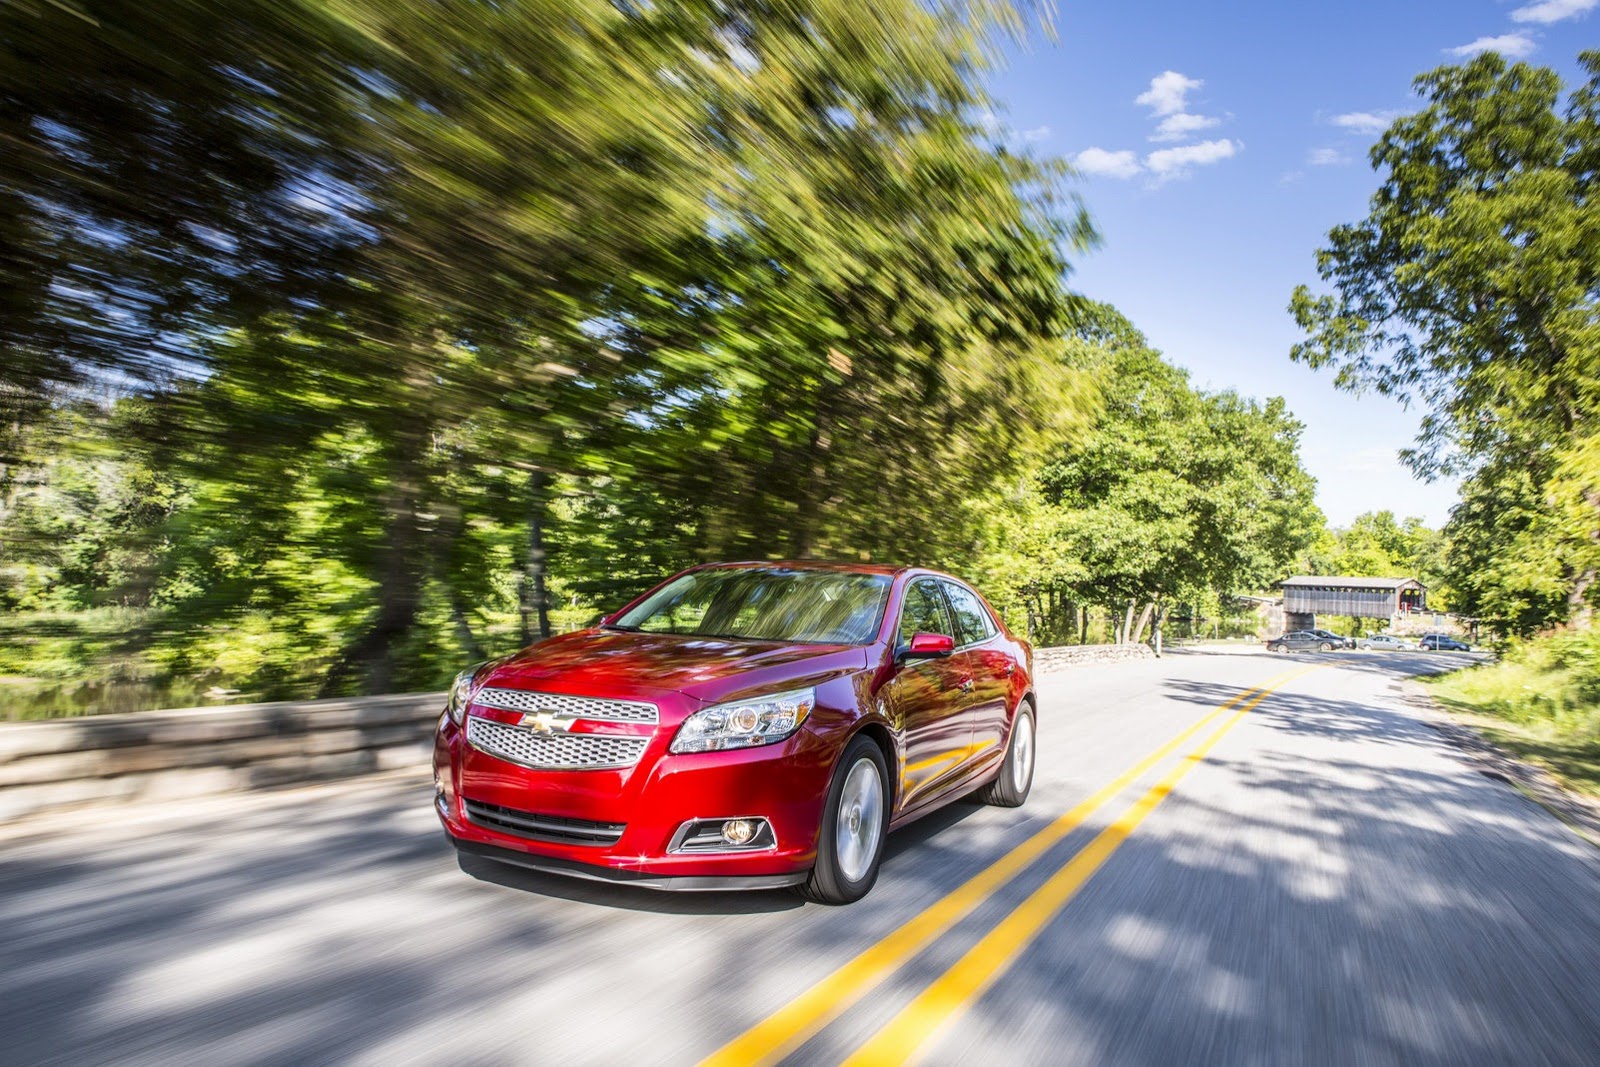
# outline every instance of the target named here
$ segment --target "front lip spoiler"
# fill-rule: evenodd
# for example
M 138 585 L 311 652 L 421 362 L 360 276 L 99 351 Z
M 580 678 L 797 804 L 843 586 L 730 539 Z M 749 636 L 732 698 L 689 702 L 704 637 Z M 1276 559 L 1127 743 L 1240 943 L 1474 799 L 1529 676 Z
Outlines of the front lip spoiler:
M 457 838 L 446 832 L 447 837 L 459 852 L 548 873 L 588 880 L 665 891 L 720 891 L 778 889 L 800 884 L 809 876 L 803 871 L 786 874 L 745 876 L 660 876 L 638 871 L 613 869 L 558 858 L 538 856 L 498 846 Z

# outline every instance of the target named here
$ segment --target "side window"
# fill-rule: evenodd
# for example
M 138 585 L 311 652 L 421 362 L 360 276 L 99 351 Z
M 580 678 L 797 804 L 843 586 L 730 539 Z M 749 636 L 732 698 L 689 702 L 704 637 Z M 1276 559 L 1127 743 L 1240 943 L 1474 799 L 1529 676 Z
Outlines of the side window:
M 942 582 L 943 587 L 949 599 L 957 627 L 957 644 L 962 646 L 985 641 L 996 632 L 994 625 L 982 603 L 970 590 L 951 582 Z
M 914 634 L 919 632 L 941 634 L 955 638 L 956 633 L 936 584 L 932 579 L 919 579 L 909 586 L 905 595 L 898 634 L 898 644 L 907 645 Z

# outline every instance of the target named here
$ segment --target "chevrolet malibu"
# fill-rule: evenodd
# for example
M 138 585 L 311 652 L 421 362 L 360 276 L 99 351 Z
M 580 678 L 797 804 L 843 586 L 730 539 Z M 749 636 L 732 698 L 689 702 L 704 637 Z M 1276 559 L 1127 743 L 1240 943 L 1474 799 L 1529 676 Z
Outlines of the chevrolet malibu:
M 437 814 L 458 851 L 551 872 L 666 889 L 728 889 L 791 886 L 813 901 L 843 905 L 863 897 L 876 881 L 888 832 L 969 793 L 995 805 L 1018 807 L 1028 795 L 1033 775 L 1036 719 L 1031 646 L 1011 633 L 979 594 L 961 580 L 926 569 L 808 563 L 719 564 L 693 568 L 652 589 L 592 628 L 554 638 L 458 675 L 438 724 L 434 752 Z

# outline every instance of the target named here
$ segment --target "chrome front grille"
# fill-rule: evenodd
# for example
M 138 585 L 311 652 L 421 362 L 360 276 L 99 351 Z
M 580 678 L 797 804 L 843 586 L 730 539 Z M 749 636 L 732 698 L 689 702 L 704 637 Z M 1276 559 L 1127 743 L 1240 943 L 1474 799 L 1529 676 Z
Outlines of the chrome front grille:
M 583 719 L 654 724 L 658 722 L 658 709 L 653 703 L 602 698 L 584 697 L 505 688 L 484 688 L 473 696 L 473 704 L 525 712 L 550 712 L 563 719 Z
M 560 843 L 599 846 L 616 844 L 627 826 L 621 823 L 609 823 L 522 811 L 463 798 L 464 810 L 473 822 L 500 832 L 529 839 Z
M 473 746 L 492 756 L 533 769 L 594 769 L 631 767 L 640 759 L 649 741 L 646 737 L 561 733 L 543 734 L 476 716 L 467 716 L 467 738 Z

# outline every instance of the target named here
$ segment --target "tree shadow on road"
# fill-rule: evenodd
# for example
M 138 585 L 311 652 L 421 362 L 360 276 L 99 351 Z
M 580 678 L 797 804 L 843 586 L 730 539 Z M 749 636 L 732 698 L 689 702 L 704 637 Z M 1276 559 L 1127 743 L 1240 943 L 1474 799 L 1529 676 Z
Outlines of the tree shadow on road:
M 1258 731 L 1244 754 L 1236 733 L 1133 834 L 976 1008 L 935 1059 L 954 1063 L 1005 1043 L 1012 1061 L 1124 1064 L 1206 1063 L 1591 1063 L 1600 1047 L 1600 978 L 1592 964 L 1600 943 L 1600 856 L 1516 793 L 1467 769 L 1448 742 L 1408 715 L 1375 704 L 1277 692 L 1249 714 Z M 1184 684 L 1182 698 L 1215 706 L 1238 690 Z M 818 1047 L 822 1060 L 838 1049 Z

